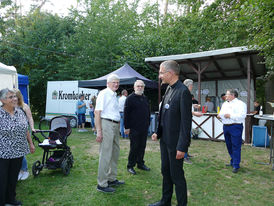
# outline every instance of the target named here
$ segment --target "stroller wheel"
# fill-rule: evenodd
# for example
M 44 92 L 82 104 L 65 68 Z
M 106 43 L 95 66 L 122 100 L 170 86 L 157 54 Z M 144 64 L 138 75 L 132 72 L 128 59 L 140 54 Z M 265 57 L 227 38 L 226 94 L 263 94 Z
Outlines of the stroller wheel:
M 64 175 L 68 175 L 70 172 L 70 164 L 69 164 L 67 159 L 63 160 L 63 162 L 61 163 L 61 167 Z
M 32 172 L 33 176 L 35 176 L 39 175 L 39 174 L 43 167 L 42 168 L 41 163 L 39 160 L 35 162 L 34 163 L 32 167 Z
M 69 157 L 69 163 L 71 169 L 73 167 L 74 159 L 73 160 L 73 156 L 72 153 Z
M 71 125 L 72 128 L 76 128 L 77 126 L 77 118 L 76 118 L 72 116 L 69 118 L 70 127 Z

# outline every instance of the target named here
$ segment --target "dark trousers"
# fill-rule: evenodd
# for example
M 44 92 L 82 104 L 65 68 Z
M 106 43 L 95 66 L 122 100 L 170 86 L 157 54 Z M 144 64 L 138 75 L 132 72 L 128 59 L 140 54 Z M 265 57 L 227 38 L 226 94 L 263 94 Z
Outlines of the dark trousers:
M 176 155 L 177 151 L 172 149 L 169 149 L 166 144 L 162 141 L 160 141 L 161 157 L 162 167 L 161 169 L 163 177 L 162 190 L 162 197 L 161 202 L 162 202 L 166 205 L 171 205 L 171 201 L 173 192 L 173 185 L 175 185 L 175 189 L 178 205 L 179 206 L 186 206 L 187 204 L 187 186 L 183 168 L 183 159 L 178 160 L 176 159 Z
M 146 130 L 142 132 L 134 130 L 131 129 L 130 132 L 129 136 L 130 140 L 130 150 L 128 158 L 128 163 L 127 167 L 130 168 L 135 166 L 137 162 L 138 167 L 139 166 L 143 166 L 144 164 L 144 157 L 147 139 L 147 130 Z
M 242 136 L 243 126 L 242 124 L 236 125 L 230 125 L 228 126 L 224 125 L 223 128 L 225 140 L 228 152 L 231 158 L 230 164 L 234 167 L 232 168 L 240 168 L 241 154 Z
M 15 200 L 16 194 L 16 186 L 18 178 L 18 176 L 22 163 L 23 156 L 19 158 L 9 159 L 4 159 L 0 158 L 0 206 L 4 206 L 6 202 L 7 203 Z

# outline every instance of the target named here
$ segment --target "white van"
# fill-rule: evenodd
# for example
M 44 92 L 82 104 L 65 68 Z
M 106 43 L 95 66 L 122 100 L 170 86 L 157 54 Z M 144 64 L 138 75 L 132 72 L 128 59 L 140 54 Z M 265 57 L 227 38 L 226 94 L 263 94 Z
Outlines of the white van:
M 48 120 L 56 116 L 63 115 L 68 116 L 72 116 L 75 118 L 71 118 L 71 124 L 72 128 L 77 126 L 76 104 L 79 98 L 79 94 L 83 94 L 84 96 L 84 101 L 85 101 L 87 106 L 88 106 L 90 101 L 93 96 L 97 96 L 98 92 L 98 90 L 94 89 L 78 88 L 78 81 L 48 81 L 47 84 L 47 88 L 46 109 L 45 118 Z M 90 123 L 90 119 L 89 110 L 87 107 L 86 116 L 86 121 Z

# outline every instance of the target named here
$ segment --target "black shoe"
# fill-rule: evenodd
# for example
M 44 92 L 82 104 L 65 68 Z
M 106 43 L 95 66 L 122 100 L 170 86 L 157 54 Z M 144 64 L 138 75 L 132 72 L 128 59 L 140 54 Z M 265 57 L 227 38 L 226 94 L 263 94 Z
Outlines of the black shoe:
M 16 200 L 12 201 L 5 203 L 11 205 L 16 206 L 20 206 L 23 204 L 19 201 Z
M 146 165 L 141 165 L 143 166 L 138 166 L 136 167 L 142 170 L 149 171 L 150 171 L 150 167 L 149 169 Z
M 132 174 L 135 175 L 136 175 L 136 170 L 135 172 L 134 168 L 128 168 L 127 171 Z
M 109 187 L 122 185 L 126 183 L 123 181 L 116 180 L 114 181 L 108 181 L 108 185 Z
M 158 202 L 147 205 L 150 206 L 171 206 L 171 203 L 167 204 L 160 201 Z
M 111 193 L 115 192 L 115 189 L 111 187 L 107 186 L 109 187 L 102 187 L 98 185 L 97 186 L 97 190 L 104 193 Z
M 232 172 L 235 173 L 237 173 L 239 170 L 239 168 L 233 168 Z

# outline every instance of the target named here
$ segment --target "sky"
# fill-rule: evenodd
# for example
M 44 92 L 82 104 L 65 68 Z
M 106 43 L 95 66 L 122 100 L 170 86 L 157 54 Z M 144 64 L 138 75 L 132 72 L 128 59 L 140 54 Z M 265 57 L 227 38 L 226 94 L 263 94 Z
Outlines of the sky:
M 42 8 L 43 11 L 47 11 L 54 14 L 56 13 L 60 15 L 60 16 L 64 16 L 68 15 L 69 11 L 68 9 L 72 6 L 76 7 L 77 3 L 77 0 L 50 0 L 45 3 L 45 4 Z M 18 4 L 21 2 L 21 3 L 23 7 L 23 12 L 28 11 L 29 11 L 30 7 L 30 6 L 33 2 L 32 0 L 17 0 Z
M 47 11 L 54 14 L 56 13 L 60 16 L 64 16 L 68 15 L 69 11 L 69 8 L 71 8 L 71 6 L 76 7 L 77 5 L 77 0 L 48 0 L 42 8 L 42 11 Z M 33 3 L 33 1 L 31 0 L 17 0 L 17 3 L 20 4 L 20 1 L 23 7 L 22 9 L 23 13 L 29 11 L 31 3 Z M 140 3 L 140 4 L 144 4 L 146 2 L 150 2 L 150 4 L 157 2 L 157 0 L 141 0 Z M 171 11 L 176 8 L 175 7 L 169 6 L 169 11 Z M 209 4 L 213 2 L 215 0 L 207 0 L 207 4 Z M 163 4 L 163 0 L 158 0 L 160 4 Z M 165 6 L 161 6 L 162 9 Z M 129 1 L 133 1 L 135 0 L 131 0 Z

